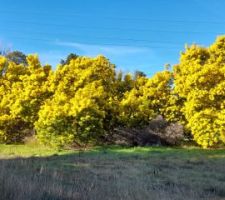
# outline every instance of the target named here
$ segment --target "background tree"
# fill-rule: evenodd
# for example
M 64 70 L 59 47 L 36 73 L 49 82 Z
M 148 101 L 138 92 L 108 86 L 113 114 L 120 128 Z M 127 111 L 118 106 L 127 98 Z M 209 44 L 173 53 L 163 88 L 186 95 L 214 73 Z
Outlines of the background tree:
M 27 57 L 25 54 L 19 51 L 14 51 L 10 52 L 6 54 L 6 58 L 11 61 L 18 65 L 19 64 L 27 65 L 28 64 L 27 61 L 26 57 Z
M 61 65 L 65 65 L 69 64 L 71 60 L 78 58 L 78 55 L 74 54 L 75 53 L 70 53 L 64 61 L 63 58 L 60 62 Z
M 138 79 L 138 77 L 146 77 L 146 74 L 144 72 L 137 70 L 134 72 L 134 80 Z

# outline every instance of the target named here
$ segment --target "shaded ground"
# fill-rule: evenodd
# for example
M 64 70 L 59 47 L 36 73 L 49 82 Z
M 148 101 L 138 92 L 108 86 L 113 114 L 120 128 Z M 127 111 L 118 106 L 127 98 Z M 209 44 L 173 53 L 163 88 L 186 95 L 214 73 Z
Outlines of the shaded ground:
M 57 153 L 49 150 L 33 150 L 33 152 L 27 152 L 29 148 L 25 150 L 21 147 L 20 148 L 0 146 L 0 200 L 46 200 L 95 199 L 99 200 L 118 199 L 140 200 L 147 199 L 225 199 L 225 150 L 174 149 L 168 148 L 116 148 L 105 149 L 101 148 L 87 152 L 72 152 L 70 151 Z M 23 158 L 17 158 L 16 150 L 19 155 L 24 154 L 29 157 Z M 40 156 L 45 154 L 45 158 Z

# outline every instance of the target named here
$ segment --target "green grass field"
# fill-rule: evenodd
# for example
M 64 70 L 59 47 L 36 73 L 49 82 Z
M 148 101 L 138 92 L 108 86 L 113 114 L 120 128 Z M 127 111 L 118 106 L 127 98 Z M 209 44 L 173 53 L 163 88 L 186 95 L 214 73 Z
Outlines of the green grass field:
M 86 151 L 58 151 L 43 147 L 36 147 L 20 145 L 0 145 L 0 200 L 60 200 L 95 199 L 99 200 L 118 199 L 138 200 L 153 199 L 185 199 L 225 199 L 225 150 L 182 149 L 153 147 L 133 148 L 112 147 L 108 148 L 97 148 Z

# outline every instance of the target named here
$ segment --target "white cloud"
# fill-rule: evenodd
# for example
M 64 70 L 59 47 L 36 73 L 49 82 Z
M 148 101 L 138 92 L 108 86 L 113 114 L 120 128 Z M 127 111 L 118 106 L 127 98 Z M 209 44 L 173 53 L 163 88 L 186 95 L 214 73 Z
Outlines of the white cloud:
M 67 47 L 72 47 L 86 55 L 93 56 L 97 54 L 112 55 L 119 56 L 123 55 L 127 55 L 146 52 L 152 51 L 148 48 L 144 47 L 123 46 L 123 45 L 118 46 L 114 45 L 103 45 L 87 44 L 72 42 L 58 41 L 54 43 L 57 45 Z

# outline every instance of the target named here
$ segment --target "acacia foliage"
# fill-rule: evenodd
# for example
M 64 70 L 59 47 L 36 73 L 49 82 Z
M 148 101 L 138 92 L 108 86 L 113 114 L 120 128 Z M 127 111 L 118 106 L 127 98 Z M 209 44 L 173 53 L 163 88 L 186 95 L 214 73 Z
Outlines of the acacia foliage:
M 174 79 L 175 86 L 174 91 L 182 98 L 184 98 L 183 111 L 187 122 L 187 126 L 190 130 L 196 142 L 205 148 L 214 146 L 225 143 L 225 114 L 224 110 L 225 102 L 225 37 L 219 37 L 214 44 L 207 48 L 201 47 L 197 45 L 193 45 L 186 48 L 185 52 L 181 56 L 179 64 L 174 67 L 175 81 Z
M 27 64 L 18 64 L 4 57 L 0 57 L 0 141 L 7 143 L 8 142 L 15 142 L 19 141 L 31 133 L 34 127 L 34 123 L 38 118 L 38 114 L 41 105 L 50 94 L 48 90 L 48 78 L 51 72 L 50 66 L 41 66 L 41 65 L 36 55 L 31 55 L 26 58 L 27 60 Z
M 126 126 L 141 126 L 146 125 L 153 119 L 158 115 L 163 115 L 164 117 L 164 112 L 167 104 L 170 97 L 171 89 L 171 85 L 172 73 L 166 70 L 155 74 L 152 78 L 148 78 L 141 76 L 136 78 L 133 88 L 129 91 L 125 92 L 124 96 L 120 103 L 120 119 L 124 124 Z
M 86 144 L 90 141 L 97 140 L 108 128 L 111 115 L 110 111 L 113 103 L 113 87 L 115 80 L 115 74 L 114 67 L 103 55 L 95 58 L 79 57 L 72 60 L 68 64 L 59 66 L 52 77 L 51 82 L 51 90 L 55 92 L 52 97 L 46 100 L 42 106 L 39 113 L 39 118 L 35 124 L 38 139 L 44 143 L 49 143 L 52 145 L 62 146 L 66 144 L 70 144 L 75 142 L 79 144 Z
M 78 144 L 99 143 L 108 133 L 113 134 L 114 129 L 121 126 L 127 128 L 134 127 L 138 128 L 142 126 L 149 125 L 150 121 L 160 115 L 169 122 L 178 123 L 184 125 L 186 131 L 190 132 L 195 142 L 205 148 L 225 144 L 225 37 L 219 37 L 214 44 L 207 48 L 196 45 L 188 46 L 181 55 L 179 64 L 175 65 L 172 71 L 166 69 L 149 78 L 143 72 L 137 72 L 133 75 L 115 71 L 115 66 L 104 56 L 99 56 L 95 58 L 83 57 L 72 54 L 53 71 L 49 65 L 41 65 L 37 55 L 23 55 L 23 62 L 17 62 L 19 59 L 14 59 L 13 54 L 9 57 L 0 56 L 0 142 L 6 143 L 23 141 L 24 137 L 34 134 L 41 143 L 53 146 L 63 146 L 74 143 Z

